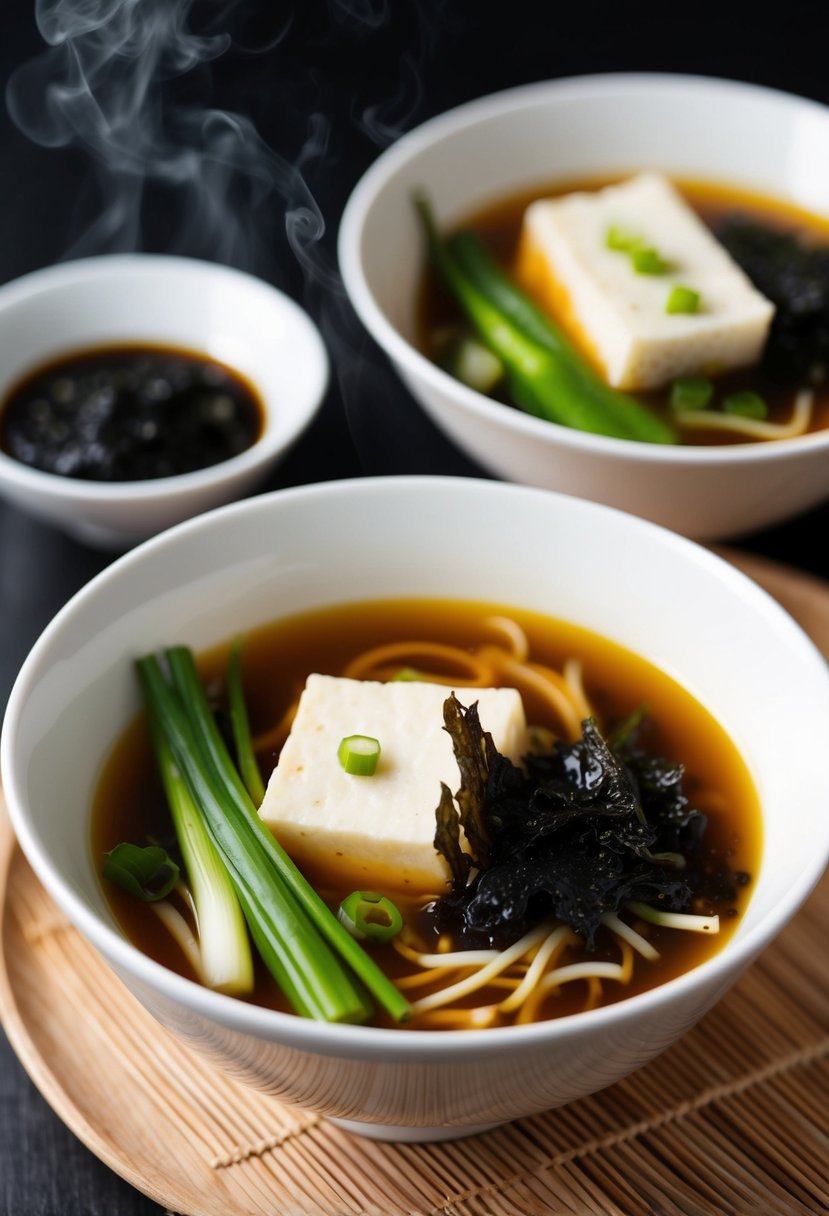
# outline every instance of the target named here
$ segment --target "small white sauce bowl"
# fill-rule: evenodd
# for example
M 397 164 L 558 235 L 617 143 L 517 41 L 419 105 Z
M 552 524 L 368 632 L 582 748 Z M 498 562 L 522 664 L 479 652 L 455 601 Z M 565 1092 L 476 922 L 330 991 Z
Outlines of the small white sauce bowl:
M 245 452 L 208 468 L 180 475 L 143 481 L 101 482 L 75 479 L 33 469 L 0 450 L 0 495 L 23 510 L 97 548 L 124 549 L 180 521 L 251 492 L 277 464 L 312 421 L 328 383 L 328 358 L 319 333 L 304 311 L 283 293 L 253 276 L 223 266 L 188 258 L 137 254 L 105 256 L 78 260 L 41 270 L 0 287 L 0 401 L 27 375 L 55 359 L 105 346 L 145 344 L 185 349 L 220 361 L 247 379 L 257 392 L 265 411 L 261 437 Z
M 633 512 L 696 538 L 724 538 L 768 526 L 802 512 L 829 497 L 829 430 L 789 440 L 720 447 L 665 446 L 623 441 L 561 427 L 498 403 L 461 384 L 428 360 L 415 346 L 417 294 L 426 256 L 411 197 L 418 188 L 429 194 L 439 226 L 452 226 L 490 202 L 555 181 L 565 183 L 593 176 L 623 176 L 645 168 L 757 190 L 829 218 L 829 109 L 813 102 L 759 87 L 712 79 L 665 75 L 620 74 L 560 80 L 522 87 L 465 104 L 416 128 L 382 154 L 357 185 L 345 209 L 339 235 L 339 259 L 345 286 L 357 313 L 422 407 L 461 449 L 502 478 L 571 493 Z
M 160 1022 L 220 1067 L 292 1103 L 313 1109 L 365 1134 L 388 1139 L 423 1140 L 453 1137 L 563 1104 L 610 1084 L 659 1054 L 700 1018 L 789 920 L 813 887 L 829 858 L 829 773 L 829 672 L 819 652 L 787 614 L 755 584 L 720 559 L 675 534 L 614 510 L 541 490 L 473 479 L 402 477 L 335 482 L 257 496 L 180 525 L 122 557 L 78 594 L 45 630 L 19 675 L 9 703 L 0 752 L 4 792 L 20 844 L 47 892 Z M 637 652 L 677 679 L 713 713 L 741 751 L 759 791 L 764 823 L 763 858 L 742 923 L 720 952 L 677 979 L 613 1005 L 534 1025 L 474 1031 L 426 1032 L 320 1024 L 211 992 L 153 962 L 123 937 L 105 901 L 90 845 L 90 806 L 102 763 L 139 706 L 133 660 L 176 641 L 201 650 L 279 615 L 340 603 L 409 596 L 504 602 L 582 624 Z

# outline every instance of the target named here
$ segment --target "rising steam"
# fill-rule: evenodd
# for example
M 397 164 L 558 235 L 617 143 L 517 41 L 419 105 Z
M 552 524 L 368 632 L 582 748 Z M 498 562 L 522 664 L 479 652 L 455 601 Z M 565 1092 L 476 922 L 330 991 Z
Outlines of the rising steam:
M 94 216 L 72 240 L 65 257 L 148 250 L 148 214 L 164 220 L 153 240 L 165 251 L 218 261 L 258 274 L 301 296 L 327 341 L 358 451 L 363 452 L 359 432 L 371 433 L 373 423 L 363 380 L 367 339 L 345 299 L 331 238 L 333 216 L 324 215 L 308 182 L 331 173 L 341 157 L 343 144 L 356 133 L 374 149 L 388 145 L 419 116 L 424 66 L 451 9 L 449 0 L 416 0 L 402 8 L 411 29 L 407 44 L 399 53 L 393 87 L 380 97 L 339 96 L 329 116 L 322 107 L 301 117 L 305 133 L 288 149 L 266 143 L 249 116 L 211 106 L 211 67 L 235 45 L 228 30 L 240 0 L 89 0 L 35 0 L 36 22 L 47 48 L 12 74 L 5 92 L 9 113 L 22 132 L 41 147 L 73 149 L 87 156 L 97 193 Z M 393 19 L 394 0 L 327 0 L 328 29 L 319 36 L 347 60 L 351 50 L 384 35 Z M 297 9 L 275 2 L 273 19 L 282 23 L 262 51 L 280 50 L 308 0 L 296 0 Z M 338 214 L 351 183 L 345 182 L 328 191 Z M 294 265 L 286 267 L 280 249 L 291 251 Z M 381 405 L 388 411 L 388 392 Z
M 73 147 L 89 154 L 100 194 L 100 214 L 67 252 L 67 256 L 141 250 L 147 196 L 169 201 L 169 213 L 178 219 L 166 242 L 169 251 L 205 257 L 252 271 L 267 263 L 268 236 L 272 233 L 274 196 L 283 198 L 293 229 L 304 237 L 320 233 L 323 221 L 299 169 L 268 146 L 246 116 L 194 102 L 170 104 L 170 89 L 185 76 L 193 77 L 229 49 L 232 41 L 226 32 L 198 34 L 187 26 L 193 0 L 36 0 L 37 26 L 49 49 L 13 73 L 7 88 L 7 106 L 14 121 L 29 138 L 45 147 Z M 309 132 L 310 143 L 320 144 L 318 124 Z

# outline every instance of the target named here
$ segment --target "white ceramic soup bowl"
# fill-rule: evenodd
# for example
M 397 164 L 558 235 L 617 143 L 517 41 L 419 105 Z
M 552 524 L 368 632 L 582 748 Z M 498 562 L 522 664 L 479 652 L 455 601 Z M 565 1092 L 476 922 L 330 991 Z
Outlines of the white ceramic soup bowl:
M 621 177 L 646 167 L 687 178 L 734 184 L 789 201 L 825 217 L 829 215 L 829 109 L 800 98 L 744 84 L 682 76 L 622 74 L 558 80 L 515 89 L 466 104 L 413 130 L 382 154 L 357 185 L 345 209 L 339 236 L 339 258 L 345 286 L 357 313 L 422 407 L 456 444 L 492 472 L 504 478 L 567 492 L 628 510 L 696 538 L 723 538 L 767 526 L 806 510 L 829 496 L 829 430 L 790 440 L 722 447 L 673 447 L 624 441 L 567 429 L 500 404 L 463 385 L 427 359 L 416 347 L 416 304 L 426 254 L 412 204 L 413 191 L 425 190 L 432 202 L 439 227 L 451 227 L 490 202 L 557 181 L 566 183 L 600 175 Z
M 138 254 L 81 259 L 36 272 L 0 287 L 0 403 L 24 377 L 60 357 L 121 343 L 165 346 L 194 352 L 222 362 L 245 378 L 258 393 L 264 416 L 261 436 L 250 448 L 221 463 L 189 473 L 145 481 L 105 482 L 79 480 L 33 469 L 0 450 L 0 494 L 16 506 L 92 545 L 121 550 L 193 515 L 240 497 L 255 488 L 286 454 L 314 418 L 328 382 L 328 360 L 322 340 L 310 319 L 290 298 L 258 278 L 227 267 L 189 258 Z
M 457 1136 L 571 1101 L 618 1080 L 671 1044 L 716 1001 L 793 914 L 817 880 L 829 853 L 829 782 L 824 761 L 829 727 L 829 677 L 823 660 L 796 624 L 757 586 L 718 558 L 672 533 L 603 506 L 530 488 L 472 479 L 383 478 L 332 483 L 263 495 L 192 520 L 123 556 L 72 600 L 47 629 L 25 664 L 11 696 L 2 736 L 2 779 L 15 831 L 45 889 L 158 1020 L 213 1062 L 292 1103 L 311 1108 L 372 1136 L 412 1140 Z M 430 1032 L 319 1024 L 213 993 L 163 968 L 124 939 L 107 908 L 90 851 L 89 824 L 92 793 L 108 750 L 139 706 L 132 660 L 175 641 L 203 648 L 276 616 L 343 602 L 401 596 L 451 597 L 512 604 L 580 623 L 643 655 L 677 679 L 715 715 L 742 753 L 758 787 L 764 815 L 764 856 L 743 921 L 723 949 L 699 967 L 651 991 L 607 1007 L 540 1024 L 475 1031 Z

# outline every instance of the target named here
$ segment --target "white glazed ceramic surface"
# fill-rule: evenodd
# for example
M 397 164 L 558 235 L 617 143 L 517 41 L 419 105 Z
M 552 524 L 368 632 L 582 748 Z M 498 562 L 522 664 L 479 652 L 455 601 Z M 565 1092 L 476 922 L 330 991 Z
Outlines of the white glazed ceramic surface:
M 2 781 L 15 829 L 32 866 L 55 900 L 157 1018 L 218 1064 L 281 1097 L 381 1137 L 417 1140 L 459 1135 L 572 1100 L 613 1082 L 664 1049 L 700 1017 L 792 915 L 817 880 L 829 853 L 825 752 L 829 729 L 829 678 L 822 658 L 793 621 L 757 586 L 705 550 L 658 527 L 595 504 L 524 487 L 467 479 L 399 478 L 339 482 L 260 496 L 182 525 L 127 554 L 80 592 L 47 629 L 24 666 L 10 700 L 2 738 Z M 758 785 L 765 818 L 765 856 L 743 924 L 721 953 L 685 976 L 622 1003 L 544 1024 L 470 1032 L 419 1032 L 322 1025 L 260 1008 L 203 989 L 142 956 L 115 928 L 97 880 L 89 843 L 89 806 L 103 758 L 138 706 L 132 660 L 145 652 L 185 639 L 198 650 L 279 615 L 328 604 L 407 595 L 502 601 L 577 622 L 647 657 L 680 681 L 715 714 L 740 748 Z
M 266 413 L 261 439 L 242 454 L 209 468 L 179 476 L 144 482 L 100 483 L 76 480 L 32 470 L 0 451 L 0 494 L 17 506 L 90 544 L 123 549 L 173 524 L 242 495 L 251 490 L 288 451 L 314 417 L 329 379 L 327 356 L 319 334 L 307 315 L 288 297 L 257 278 L 226 267 L 186 258 L 144 255 L 121 255 L 78 260 L 37 272 L 0 287 L 0 399 L 29 372 L 57 357 L 120 342 L 157 344 L 188 349 L 222 361 L 247 378 L 258 391 Z
M 421 405 L 460 447 L 501 477 L 558 490 L 617 506 L 698 538 L 722 538 L 769 525 L 811 507 L 829 496 L 829 431 L 783 442 L 713 448 L 669 447 L 626 442 L 566 429 L 493 402 L 449 377 L 415 349 L 415 304 L 425 253 L 412 205 L 413 190 L 424 189 L 432 200 L 439 226 L 453 225 L 490 201 L 547 183 L 654 168 L 679 176 L 726 182 L 767 193 L 829 217 L 829 110 L 815 103 L 754 86 L 702 78 L 636 74 L 574 78 L 524 87 L 476 101 L 436 118 L 399 140 L 377 160 L 355 189 L 345 211 L 338 241 L 344 283 L 358 314 Z

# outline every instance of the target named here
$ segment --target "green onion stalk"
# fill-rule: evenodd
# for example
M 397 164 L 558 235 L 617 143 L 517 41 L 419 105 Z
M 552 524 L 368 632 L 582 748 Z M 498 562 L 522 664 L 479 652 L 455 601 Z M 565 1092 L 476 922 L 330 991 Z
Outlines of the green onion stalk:
M 200 978 L 207 986 L 231 994 L 240 995 L 251 992 L 254 982 L 253 962 L 243 914 L 232 883 L 177 766 L 166 738 L 155 719 L 151 718 L 152 739 L 158 767 L 168 802 L 179 848 L 186 871 L 197 922 L 200 956 Z
M 341 924 L 263 824 L 219 732 L 204 693 L 191 651 L 183 646 L 166 651 L 172 681 L 167 683 L 158 660 L 151 655 L 139 661 L 138 668 L 150 716 L 163 732 L 195 805 L 231 880 L 257 950 L 293 1008 L 302 1015 L 328 1021 L 364 1021 L 370 1015 L 372 998 L 395 1020 L 404 1020 L 409 1014 L 409 1003 Z
M 438 235 L 428 202 L 420 195 L 414 200 L 423 224 L 432 261 L 440 277 L 483 342 L 503 364 L 513 398 L 524 411 L 567 427 L 624 439 L 663 444 L 678 442 L 674 426 L 658 417 L 635 398 L 609 387 L 582 359 L 562 333 L 500 269 L 474 234 L 464 231 L 444 242 Z

